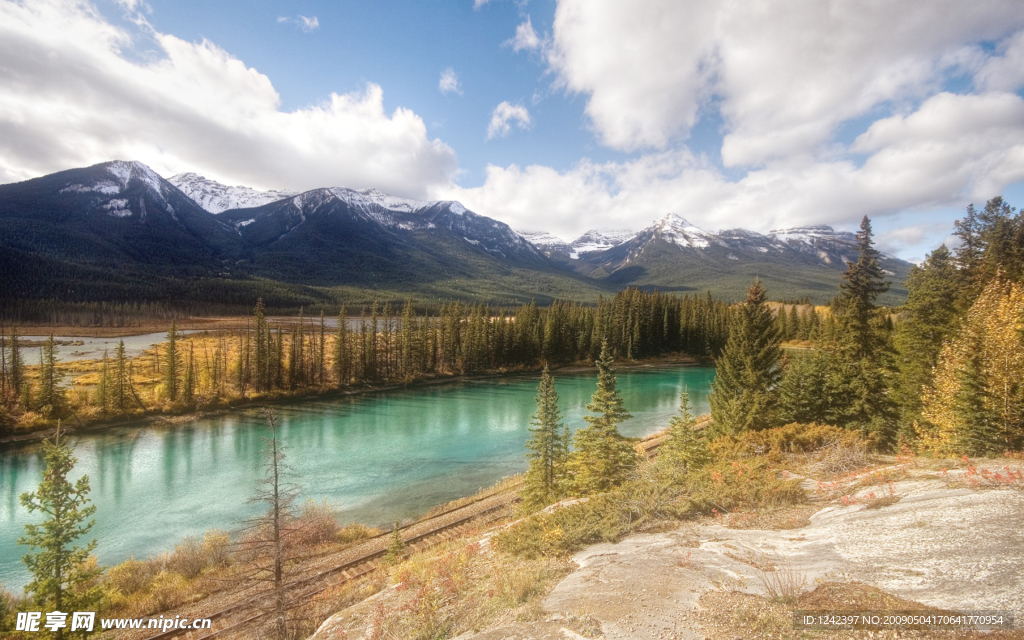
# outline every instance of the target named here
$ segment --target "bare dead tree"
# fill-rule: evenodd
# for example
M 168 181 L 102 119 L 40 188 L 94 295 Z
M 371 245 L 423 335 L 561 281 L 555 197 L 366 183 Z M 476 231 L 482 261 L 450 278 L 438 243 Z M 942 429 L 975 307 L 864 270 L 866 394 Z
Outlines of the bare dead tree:
M 275 622 L 275 636 L 280 640 L 287 637 L 287 608 L 284 578 L 285 568 L 288 552 L 288 537 L 294 532 L 296 519 L 295 502 L 299 494 L 299 488 L 290 481 L 291 473 L 285 462 L 285 454 L 278 437 L 276 419 L 272 411 L 266 410 L 265 415 L 271 434 L 266 440 L 266 452 L 265 475 L 250 502 L 265 505 L 267 511 L 249 521 L 250 534 L 245 537 L 245 547 L 250 551 L 255 570 L 251 575 L 254 580 L 266 582 L 270 585 L 270 604 L 264 606 L 272 615 Z

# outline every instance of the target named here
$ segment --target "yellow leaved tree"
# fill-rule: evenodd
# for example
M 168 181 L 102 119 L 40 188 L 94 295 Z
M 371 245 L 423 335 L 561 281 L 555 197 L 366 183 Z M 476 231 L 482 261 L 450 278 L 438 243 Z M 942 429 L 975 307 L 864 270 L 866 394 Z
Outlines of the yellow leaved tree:
M 974 455 L 997 454 L 1020 447 L 1024 442 L 1024 286 L 997 276 L 983 291 L 966 315 L 960 328 L 943 346 L 934 370 L 933 384 L 923 392 L 923 423 L 917 427 L 922 447 L 940 455 Z

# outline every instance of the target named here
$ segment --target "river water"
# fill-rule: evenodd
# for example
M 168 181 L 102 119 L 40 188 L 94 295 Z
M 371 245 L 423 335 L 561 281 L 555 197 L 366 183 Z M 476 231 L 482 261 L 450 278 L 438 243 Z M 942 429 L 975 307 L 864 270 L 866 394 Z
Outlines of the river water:
M 451 382 L 328 400 L 274 406 L 289 466 L 304 499 L 328 500 L 340 507 L 342 521 L 382 525 L 421 514 L 434 505 L 470 494 L 526 467 L 524 444 L 535 405 L 538 374 L 495 379 Z M 247 502 L 263 473 L 266 427 L 262 415 L 255 410 L 204 418 L 180 425 L 121 428 L 71 438 L 78 461 L 73 477 L 89 474 L 97 522 L 90 535 L 100 541 L 96 552 L 102 564 L 117 563 L 131 556 L 141 558 L 170 549 L 186 535 L 200 535 L 209 528 L 237 529 L 261 508 Z M 661 429 L 676 412 L 680 391 L 688 389 L 696 414 L 707 412 L 707 394 L 715 371 L 708 367 L 656 367 L 620 371 L 617 378 L 626 407 L 634 416 L 619 428 L 626 436 L 642 436 Z M 28 580 L 21 558 L 28 548 L 16 545 L 25 523 L 40 521 L 20 506 L 18 496 L 37 487 L 42 473 L 41 446 L 33 445 L 0 452 L 0 583 L 18 591 Z M 596 381 L 596 373 L 555 374 L 563 417 L 572 430 L 580 425 Z

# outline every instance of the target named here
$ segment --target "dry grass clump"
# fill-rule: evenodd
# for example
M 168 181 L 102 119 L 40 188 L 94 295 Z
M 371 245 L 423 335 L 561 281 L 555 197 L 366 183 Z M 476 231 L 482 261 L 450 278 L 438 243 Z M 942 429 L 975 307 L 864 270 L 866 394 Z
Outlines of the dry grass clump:
M 266 532 L 251 528 L 234 543 L 227 532 L 212 529 L 201 537 L 187 537 L 175 546 L 174 550 L 145 560 L 129 559 L 108 569 L 102 583 L 107 597 L 107 607 L 103 613 L 112 616 L 136 617 L 162 612 L 199 599 L 234 584 L 249 572 L 254 564 L 264 561 L 269 548 L 255 541 L 266 539 Z M 340 526 L 335 517 L 337 509 L 327 503 L 307 502 L 300 511 L 299 516 L 289 522 L 285 537 L 288 562 L 296 562 L 319 554 L 332 552 L 380 533 L 375 529 L 361 525 Z
M 499 620 L 514 618 L 518 613 L 524 613 L 530 604 L 571 569 L 568 562 L 550 559 L 524 560 L 512 558 L 502 553 L 485 553 L 477 543 L 454 542 L 427 553 L 417 554 L 392 568 L 391 577 L 395 585 L 396 597 L 377 602 L 366 638 L 374 640 L 394 639 L 421 640 L 449 637 L 483 628 Z
M 662 524 L 702 515 L 726 515 L 735 510 L 769 510 L 800 503 L 805 499 L 798 480 L 782 480 L 764 457 L 736 461 L 718 462 L 684 473 L 658 462 L 641 464 L 631 479 L 612 491 L 549 513 L 537 513 L 502 531 L 495 539 L 502 551 L 526 558 L 567 556 L 589 544 L 616 541 L 631 532 L 651 530 Z
M 750 431 L 737 435 L 722 436 L 709 443 L 709 448 L 720 459 L 738 459 L 750 457 L 767 457 L 773 460 L 778 460 L 789 454 L 809 454 L 832 448 L 862 448 L 866 451 L 870 444 L 863 436 L 858 433 L 830 425 L 793 423 L 781 427 L 759 431 Z

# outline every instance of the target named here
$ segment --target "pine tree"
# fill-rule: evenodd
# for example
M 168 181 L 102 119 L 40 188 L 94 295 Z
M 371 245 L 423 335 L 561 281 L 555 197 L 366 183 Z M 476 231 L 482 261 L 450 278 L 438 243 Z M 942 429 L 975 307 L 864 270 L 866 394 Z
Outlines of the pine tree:
M 40 524 L 25 524 L 26 533 L 17 542 L 32 549 L 23 559 L 32 577 L 25 589 L 30 594 L 35 605 L 48 611 L 53 610 L 65 612 L 94 610 L 103 594 L 95 582 L 102 569 L 86 562 L 97 544 L 95 539 L 80 547 L 74 543 L 90 531 L 96 521 L 90 519 L 95 510 L 88 497 L 90 489 L 88 476 L 82 476 L 73 484 L 66 479 L 77 461 L 69 447 L 61 442 L 60 424 L 57 431 L 53 440 L 44 442 L 45 469 L 42 480 L 36 491 L 20 494 L 20 504 L 31 513 L 40 512 L 48 518 Z M 59 629 L 55 635 L 58 639 L 65 637 L 65 629 Z
M 105 349 L 101 364 L 97 389 L 96 403 L 102 414 L 106 414 L 108 410 L 110 401 L 109 385 L 110 381 L 110 372 L 108 352 Z
M 10 393 L 15 403 L 19 402 L 20 396 L 23 392 L 24 382 L 24 370 L 20 347 L 17 327 L 12 327 L 10 338 L 10 355 L 8 361 L 8 374 Z
M 191 405 L 195 399 L 196 381 L 196 371 L 194 349 L 194 344 L 189 340 L 189 351 L 186 357 L 182 386 L 182 399 L 186 404 Z
M 128 369 L 123 338 L 119 343 L 115 353 L 115 361 L 111 388 L 112 402 L 112 406 L 118 413 L 122 413 L 127 409 L 128 403 Z
M 998 413 L 991 404 L 992 394 L 986 379 L 981 353 L 982 349 L 979 338 L 971 335 L 972 343 L 968 348 L 966 361 L 958 373 L 959 388 L 953 397 L 953 408 L 957 426 L 957 451 L 972 456 L 999 455 L 1006 449 L 1001 437 Z
M 37 402 L 41 412 L 46 416 L 61 417 L 66 404 L 62 385 L 63 373 L 58 366 L 56 358 L 57 350 L 54 338 L 51 333 L 42 348 L 39 386 Z
M 712 456 L 708 449 L 704 433 L 694 430 L 695 422 L 693 416 L 688 392 L 683 391 L 680 396 L 680 402 L 679 413 L 670 420 L 668 433 L 668 437 L 658 450 L 658 464 L 670 467 L 675 472 L 685 473 L 702 467 L 711 462 Z
M 728 341 L 716 367 L 716 375 L 709 398 L 715 433 L 738 433 L 749 430 L 761 430 L 775 426 L 777 421 L 777 402 L 774 389 L 780 378 L 781 348 L 777 328 L 772 315 L 766 304 L 766 293 L 759 281 L 755 280 L 749 289 L 746 300 L 738 311 L 730 329 Z
M 881 349 L 881 338 L 873 322 L 877 308 L 876 303 L 878 296 L 889 290 L 889 283 L 884 280 L 885 274 L 879 262 L 880 254 L 873 246 L 871 221 L 865 216 L 856 235 L 859 257 L 857 263 L 848 263 L 840 285 L 840 295 L 833 303 L 833 310 L 839 322 L 842 333 L 842 348 L 849 353 L 846 359 L 854 361 L 872 357 Z
M 837 423 L 841 426 L 857 429 L 872 434 L 882 446 L 894 445 L 897 425 L 896 404 L 891 390 L 895 380 L 895 355 L 886 315 L 882 314 L 876 304 L 877 297 L 889 288 L 878 260 L 880 254 L 874 249 L 870 222 L 865 215 L 856 237 L 860 254 L 857 263 L 848 263 L 840 288 L 842 293 L 833 302 L 832 307 L 836 322 L 834 338 L 830 347 L 837 354 L 841 377 L 847 381 L 847 387 L 843 394 L 847 399 Z
M 256 305 L 253 312 L 255 331 L 255 375 L 254 384 L 256 393 L 266 392 L 270 389 L 271 371 L 271 358 L 272 340 L 264 309 L 262 298 L 258 298 Z
M 899 375 L 895 396 L 901 411 L 901 425 L 910 425 L 920 420 L 922 390 L 931 384 L 933 370 L 943 343 L 955 330 L 958 317 L 956 305 L 956 268 L 949 250 L 943 245 L 930 254 L 920 266 L 913 265 L 907 280 L 908 298 L 894 337 Z
M 783 373 L 777 389 L 778 403 L 778 420 L 779 424 L 803 423 L 836 424 L 840 419 L 842 409 L 849 400 L 848 395 L 849 389 L 841 375 L 841 370 L 835 354 L 829 350 L 818 348 L 784 358 Z
M 177 347 L 178 334 L 175 322 L 172 321 L 172 325 L 167 334 L 166 343 L 164 373 L 164 391 L 166 398 L 172 402 L 177 401 L 179 386 L 180 364 L 180 358 Z
M 537 412 L 533 417 L 532 425 L 530 429 L 531 435 L 526 444 L 528 451 L 529 467 L 525 477 L 525 484 L 523 492 L 524 501 L 529 508 L 540 508 L 560 499 L 564 495 L 565 473 L 564 467 L 568 456 L 568 434 L 561 422 L 561 415 L 558 406 L 558 397 L 550 370 L 545 366 L 538 389 L 537 402 Z
M 619 434 L 617 425 L 632 417 L 625 409 L 617 388 L 610 349 L 606 341 L 597 362 L 598 374 L 597 389 L 586 409 L 593 415 L 583 416 L 588 426 L 577 430 L 574 439 L 575 450 L 570 459 L 568 466 L 574 492 L 579 495 L 584 495 L 603 492 L 621 483 L 638 462 L 638 455 L 630 442 Z

